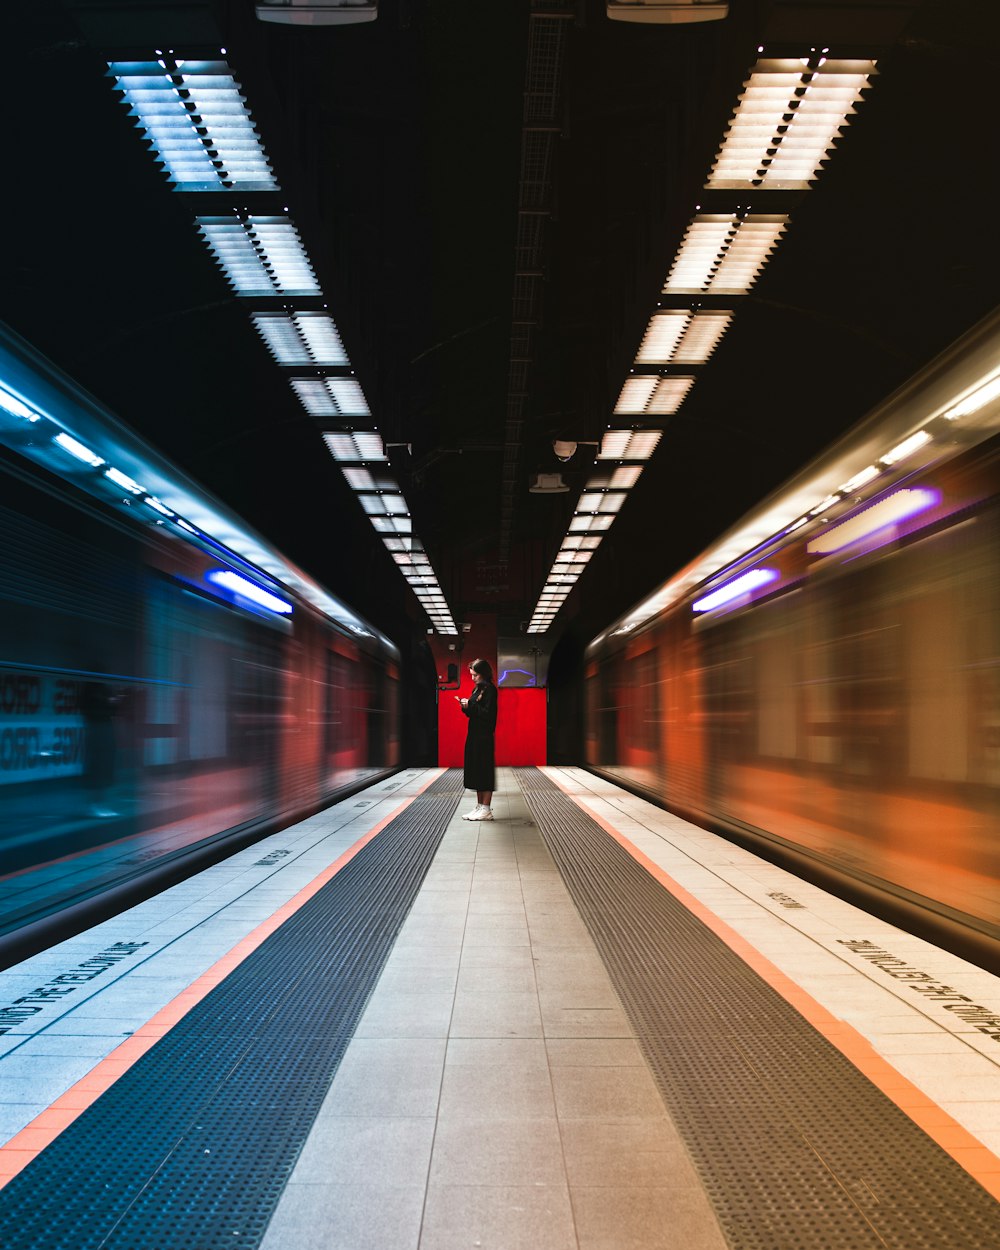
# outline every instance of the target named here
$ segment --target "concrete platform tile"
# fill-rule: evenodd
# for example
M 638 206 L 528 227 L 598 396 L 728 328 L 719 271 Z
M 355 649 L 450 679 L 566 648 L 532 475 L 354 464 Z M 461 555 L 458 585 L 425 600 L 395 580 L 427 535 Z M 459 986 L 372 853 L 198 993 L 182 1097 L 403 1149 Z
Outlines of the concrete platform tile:
M 658 1118 L 613 1122 L 590 1120 L 560 1120 L 560 1127 L 567 1177 L 571 1188 L 584 1186 L 656 1188 L 699 1185 L 686 1150 L 670 1120 L 664 1115 Z
M 555 989 L 539 990 L 539 1003 L 543 1018 L 547 1019 L 567 1010 L 621 1010 L 621 1002 L 606 975 L 603 980 L 591 981 L 580 986 L 562 987 Z
M 461 1186 L 436 1184 L 429 1187 L 419 1250 L 465 1250 L 478 1246 L 509 1250 L 578 1250 L 568 1193 L 565 1187 L 533 1186 Z
M 646 1067 L 596 1068 L 574 1068 L 558 1067 L 552 1069 L 551 1076 L 558 1114 L 561 1120 L 587 1119 L 612 1121 L 639 1118 L 661 1118 L 665 1113 L 664 1104 L 651 1075 Z
M 534 968 L 531 949 L 527 943 L 506 943 L 500 946 L 482 945 L 471 944 L 464 947 L 461 957 L 461 971 L 476 968 L 504 968 L 522 970 L 533 972 Z
M 543 1019 L 544 1034 L 547 1039 L 558 1038 L 630 1038 L 634 1036 L 630 1025 L 621 1008 L 576 1008 L 568 1007 L 560 1010 L 550 1009 Z
M 443 1037 L 447 1035 L 455 998 L 451 992 L 425 993 L 413 993 L 387 990 L 374 995 L 357 1026 L 355 1036 L 359 1038 L 388 1037 L 402 1038 Z
M 406 1064 L 388 1069 L 377 1065 L 341 1066 L 331 1086 L 323 1107 L 323 1118 L 351 1117 L 386 1118 L 433 1117 L 436 1113 L 441 1087 L 441 1073 L 438 1068 L 417 1064 Z
M 549 1064 L 546 1043 L 541 1039 L 511 1038 L 461 1038 L 451 1037 L 447 1043 L 446 1065 L 475 1066 L 491 1069 L 511 1068 L 519 1072 L 533 1071 L 547 1076 Z
M 290 1180 L 293 1184 L 383 1185 L 389 1187 L 419 1186 L 422 1192 L 427 1181 L 435 1130 L 434 1117 L 330 1117 L 318 1121 L 297 1162 Z
M 397 942 L 385 966 L 385 971 L 395 971 L 411 968 L 457 972 L 461 959 L 461 943 L 443 946 L 402 943 Z
M 585 991 L 593 994 L 609 992 L 610 982 L 606 968 L 600 960 L 583 952 L 578 953 L 564 948 L 561 953 L 545 950 L 536 957 L 535 964 L 536 981 L 539 991 L 547 995 L 551 993 Z
M 483 887 L 473 890 L 468 899 L 468 915 L 473 916 L 502 916 L 513 915 L 523 919 L 525 915 L 524 901 L 519 891 L 502 888 Z
M 443 994 L 454 992 L 459 975 L 457 966 L 442 968 L 423 966 L 395 966 L 389 963 L 385 966 L 377 984 L 377 992 Z
M 629 1188 L 581 1187 L 572 1189 L 571 1194 L 580 1250 L 726 1250 L 727 1244 L 701 1190 L 679 1192 L 663 1188 Z
M 536 993 L 504 990 L 459 990 L 455 996 L 450 1035 L 457 1037 L 541 1037 L 543 1031 Z
M 550 1066 L 583 1068 L 598 1067 L 646 1067 L 646 1062 L 638 1044 L 633 1038 L 547 1038 L 545 1044 Z
M 543 1068 L 488 1067 L 449 1063 L 446 1067 L 442 1084 L 439 1111 L 440 1122 L 470 1120 L 478 1123 L 486 1121 L 509 1121 L 550 1119 L 555 1122 L 556 1110 L 549 1073 Z
M 444 1116 L 438 1123 L 431 1164 L 430 1185 L 565 1186 L 565 1176 L 559 1131 L 555 1119 L 504 1121 L 457 1120 Z
M 462 968 L 458 980 L 457 987 L 460 994 L 467 991 L 482 992 L 502 992 L 511 991 L 529 994 L 534 994 L 536 990 L 535 975 L 530 967 L 513 968 L 501 966 L 479 967 L 471 966 Z
M 287 1186 L 262 1243 L 261 1250 L 412 1250 L 418 1246 L 424 1198 L 424 1191 L 418 1187 L 383 1187 L 371 1185 L 331 1184 L 327 1185 L 297 1184 L 293 1182 Z

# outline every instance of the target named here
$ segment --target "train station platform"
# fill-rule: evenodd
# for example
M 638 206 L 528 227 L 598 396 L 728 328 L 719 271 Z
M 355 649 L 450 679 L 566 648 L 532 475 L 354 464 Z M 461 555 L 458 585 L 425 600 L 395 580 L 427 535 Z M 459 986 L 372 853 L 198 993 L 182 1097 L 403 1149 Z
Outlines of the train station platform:
M 467 823 L 459 772 L 409 769 L 271 837 L 110 920 L 0 974 L 0 1242 L 6 1250 L 39 1248 L 339 1250 L 482 1247 L 570 1250 L 870 1247 L 996 1249 L 1000 1235 L 1000 979 L 902 931 L 580 768 L 500 770 L 493 822 Z

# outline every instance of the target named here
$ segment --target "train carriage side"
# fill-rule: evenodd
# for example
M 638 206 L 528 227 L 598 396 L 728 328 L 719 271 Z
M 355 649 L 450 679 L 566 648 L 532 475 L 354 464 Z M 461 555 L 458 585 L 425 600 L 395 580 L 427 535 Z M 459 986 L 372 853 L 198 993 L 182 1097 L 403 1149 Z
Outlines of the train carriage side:
M 592 643 L 588 656 L 586 754 L 588 766 L 669 807 L 791 863 L 808 875 L 871 902 L 975 957 L 996 961 L 1000 947 L 1000 439 L 999 325 L 992 327 L 977 435 L 947 441 L 940 414 L 923 427 L 934 432 L 936 454 L 895 472 L 881 490 L 860 498 L 845 492 L 827 522 L 815 515 L 735 570 L 743 578 L 748 567 L 768 573 L 757 589 L 717 603 L 709 597 L 732 573 L 685 582 L 663 607 L 623 618 Z M 877 524 L 901 499 L 910 511 L 888 524 Z M 951 387 L 968 408 L 967 369 Z M 938 369 L 945 374 L 963 364 L 961 351 Z M 910 410 L 924 392 L 919 386 L 905 396 Z

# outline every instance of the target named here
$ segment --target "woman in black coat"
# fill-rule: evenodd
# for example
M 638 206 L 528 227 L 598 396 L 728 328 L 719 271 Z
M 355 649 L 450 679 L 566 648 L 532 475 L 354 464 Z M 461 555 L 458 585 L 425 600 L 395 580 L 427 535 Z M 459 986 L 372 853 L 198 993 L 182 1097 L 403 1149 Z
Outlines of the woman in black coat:
M 458 699 L 462 708 L 469 721 L 464 759 L 464 786 L 477 792 L 477 807 L 471 812 L 464 815 L 462 819 L 492 821 L 494 817 L 490 806 L 495 784 L 494 755 L 494 734 L 497 716 L 497 690 L 493 682 L 492 668 L 486 660 L 477 659 L 469 666 L 475 688 L 470 697 Z

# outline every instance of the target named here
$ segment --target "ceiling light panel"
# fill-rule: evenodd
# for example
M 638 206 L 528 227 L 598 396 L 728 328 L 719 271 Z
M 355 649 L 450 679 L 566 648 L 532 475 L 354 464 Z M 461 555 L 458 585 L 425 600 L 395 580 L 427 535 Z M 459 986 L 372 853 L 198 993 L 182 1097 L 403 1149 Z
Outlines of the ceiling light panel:
M 368 417 L 370 412 L 359 382 L 349 378 L 293 378 L 288 379 L 292 388 L 309 414 L 316 417 Z
M 246 191 L 279 190 L 238 84 L 226 62 L 165 60 L 109 63 L 109 69 L 130 110 L 176 189 L 188 191 Z M 296 229 L 289 216 L 241 214 L 196 217 L 196 224 L 232 288 L 243 297 L 321 297 L 322 291 Z M 406 503 L 393 477 L 370 467 L 386 465 L 388 459 L 381 437 L 376 430 L 325 431 L 324 441 L 407 580 L 424 602 L 437 629 L 454 634 L 455 626 L 422 545 L 413 536 Z M 254 325 L 277 364 L 298 370 L 349 368 L 350 362 L 334 320 L 326 312 L 285 309 L 272 311 L 259 309 L 250 312 Z M 290 384 L 310 416 L 350 420 L 371 417 L 361 385 L 352 377 L 290 377 Z M 129 493 L 144 494 L 142 486 L 111 466 L 105 475 Z M 86 448 L 62 434 L 60 444 L 79 459 L 85 459 Z M 10 400 L 7 410 L 23 415 Z M 150 507 L 164 507 L 149 497 Z
M 679 409 L 695 381 L 693 376 L 664 377 L 631 376 L 624 384 L 614 411 L 616 415 L 671 415 Z
M 334 459 L 341 463 L 388 462 L 381 437 L 377 432 L 361 431 L 323 433 L 323 438 Z
M 629 489 L 636 484 L 643 470 L 641 465 L 629 466 L 618 466 L 613 469 L 591 476 L 586 483 L 586 490 L 619 489 Z
M 177 61 L 170 69 L 163 61 L 141 62 L 109 62 L 109 70 L 130 112 L 177 191 L 262 191 L 279 190 L 237 80 L 226 62 Z
M 380 533 L 402 534 L 407 535 L 412 533 L 412 525 L 409 516 L 401 516 L 371 515 L 370 517 L 373 527 Z
M 424 550 L 422 542 L 418 539 L 414 537 L 405 538 L 391 537 L 385 537 L 383 540 L 385 547 L 391 552 L 403 552 L 418 553 Z
M 403 516 L 409 512 L 401 493 L 386 493 L 376 494 L 361 493 L 358 497 L 364 510 L 371 516 Z
M 747 81 L 705 187 L 715 189 L 805 189 L 814 180 L 825 157 L 839 137 L 876 68 L 874 60 L 822 60 L 818 66 L 792 58 L 758 60 Z
M 386 474 L 375 475 L 367 468 L 343 468 L 342 473 L 352 490 L 361 491 L 383 491 L 388 490 L 395 491 L 397 487 L 396 481 Z
M 350 363 L 335 323 L 326 312 L 253 312 L 251 316 L 254 324 L 277 363 L 284 366 L 346 366 Z
M 603 514 L 599 515 L 586 515 L 574 516 L 570 522 L 569 529 L 571 533 L 601 532 L 609 529 L 614 519 L 613 514 Z
M 622 492 L 598 492 L 586 491 L 581 495 L 576 511 L 583 513 L 617 513 L 626 499 L 626 494 Z
M 663 294 L 701 294 L 739 295 L 747 293 L 759 276 L 788 224 L 788 215 L 758 213 L 741 216 L 737 214 L 698 214 L 689 225 L 663 288 Z
M 662 431 L 639 431 L 628 429 L 608 430 L 602 438 L 597 460 L 649 461 L 662 436 Z
M 283 295 L 290 296 L 321 295 L 321 290 L 296 229 L 289 218 L 280 216 L 249 216 L 244 220 L 233 217 L 206 216 L 196 218 L 198 228 L 234 290 L 241 296 Z
M 688 364 L 701 364 L 707 361 L 723 336 L 732 318 L 732 313 L 728 311 L 701 312 L 695 313 L 678 310 L 656 312 L 651 319 L 636 359 L 636 364 L 664 365 L 669 363 Z

